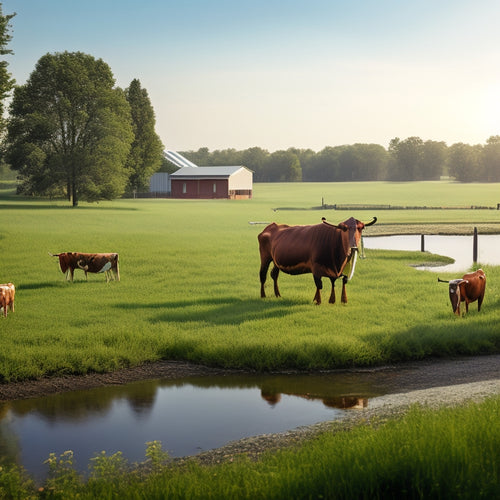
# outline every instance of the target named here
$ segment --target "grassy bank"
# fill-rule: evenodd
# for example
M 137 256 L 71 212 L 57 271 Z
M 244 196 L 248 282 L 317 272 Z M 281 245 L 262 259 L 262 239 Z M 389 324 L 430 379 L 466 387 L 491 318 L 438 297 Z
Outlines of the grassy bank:
M 0 202 L 2 225 L 0 231 L 0 282 L 12 281 L 17 285 L 16 311 L 0 321 L 0 381 L 7 382 L 58 374 L 100 372 L 160 359 L 181 359 L 210 365 L 260 370 L 336 368 L 355 365 L 366 366 L 427 357 L 498 352 L 500 345 L 498 291 L 500 267 L 485 268 L 488 280 L 484 309 L 479 315 L 473 306 L 468 318 L 453 317 L 445 285 L 437 285 L 435 273 L 415 270 L 411 265 L 447 259 L 417 252 L 366 251 L 367 259 L 359 261 L 355 277 L 347 287 L 349 304 L 327 304 L 330 284 L 326 281 L 322 306 L 312 304 L 315 288 L 311 275 L 279 277 L 283 299 L 273 298 L 270 278 L 267 285 L 268 299 L 260 299 L 258 236 L 264 225 L 249 222 L 317 223 L 323 214 L 333 221 L 344 220 L 352 215 L 364 221 L 379 216 L 379 222 L 365 233 L 389 223 L 421 223 L 434 222 L 496 225 L 500 220 L 497 210 L 389 211 L 376 213 L 305 210 L 273 211 L 273 207 L 290 203 L 311 207 L 321 191 L 329 189 L 346 199 L 378 200 L 385 189 L 387 195 L 416 190 L 416 186 L 379 183 L 326 185 L 256 185 L 254 199 L 245 201 L 126 200 L 69 208 L 65 202 L 18 200 L 7 190 Z M 103 275 L 91 275 L 86 283 L 82 272 L 76 271 L 74 284 L 66 282 L 56 259 L 47 254 L 65 251 L 119 252 L 122 281 L 106 284 Z M 423 199 L 439 186 L 444 204 L 461 185 L 421 183 L 418 191 Z M 473 185 L 476 192 L 469 202 L 494 203 L 490 185 Z
M 81 480 L 73 469 L 71 453 L 49 459 L 51 475 L 40 490 L 16 468 L 0 467 L 0 494 L 3 498 L 158 499 L 168 498 L 203 499 L 284 499 L 328 498 L 333 499 L 361 499 L 396 498 L 487 499 L 498 498 L 498 450 L 500 446 L 500 430 L 497 424 L 500 411 L 500 397 L 494 397 L 480 403 L 472 403 L 455 409 L 431 410 L 414 406 L 403 418 L 376 421 L 341 432 L 340 424 L 299 446 L 267 454 L 255 462 L 244 458 L 211 467 L 197 465 L 194 461 L 180 467 L 169 465 L 158 443 L 149 443 L 146 453 L 147 462 L 131 468 L 120 452 L 112 456 L 97 455 L 91 464 L 89 481 Z

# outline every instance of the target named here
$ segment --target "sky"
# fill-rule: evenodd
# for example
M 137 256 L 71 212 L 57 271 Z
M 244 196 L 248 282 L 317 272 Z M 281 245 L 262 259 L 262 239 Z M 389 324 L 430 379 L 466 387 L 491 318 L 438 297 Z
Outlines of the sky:
M 357 0 L 84 0 L 1 0 L 3 15 L 17 13 L 11 22 L 13 38 L 8 47 L 15 53 L 6 57 L 8 69 L 18 84 L 25 84 L 40 57 L 48 53 L 82 51 L 108 63 L 119 87 L 126 88 L 135 77 L 147 91 L 156 115 L 156 130 L 166 149 L 181 151 L 260 147 L 271 152 L 292 147 L 320 151 L 325 147 L 359 143 L 377 143 L 387 148 L 392 139 L 417 136 L 424 140 L 444 141 L 449 146 L 455 143 L 484 144 L 490 136 L 500 134 L 500 4 L 497 0 Z

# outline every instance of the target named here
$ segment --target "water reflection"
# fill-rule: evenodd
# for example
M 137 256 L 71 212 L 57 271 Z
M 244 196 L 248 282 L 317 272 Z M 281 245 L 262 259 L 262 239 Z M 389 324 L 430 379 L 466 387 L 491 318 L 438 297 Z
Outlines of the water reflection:
M 419 269 L 429 270 L 439 272 L 464 272 L 470 269 L 473 263 L 473 236 L 453 235 L 425 235 L 424 239 L 425 245 L 425 251 L 436 254 L 443 255 L 453 258 L 455 262 L 446 266 L 432 267 L 421 266 Z M 364 247 L 370 249 L 378 249 L 419 251 L 421 248 L 421 235 L 397 235 L 395 236 L 370 236 L 364 238 Z M 484 265 L 500 265 L 500 254 L 498 250 L 500 243 L 500 235 L 478 235 L 478 262 Z
M 182 456 L 221 446 L 230 441 L 259 434 L 281 432 L 300 426 L 337 418 L 342 412 L 367 407 L 369 397 L 381 395 L 383 391 L 372 382 L 359 374 L 324 375 L 303 375 L 191 377 L 186 379 L 141 381 L 123 386 L 104 387 L 91 390 L 58 394 L 43 398 L 15 401 L 0 405 L 0 457 L 22 463 L 31 474 L 40 479 L 47 473 L 47 466 L 42 463 L 52 451 L 58 455 L 67 450 L 74 451 L 77 469 L 85 473 L 91 457 L 103 450 L 109 455 L 121 450 L 131 462 L 144 460 L 145 442 L 159 439 L 171 456 Z

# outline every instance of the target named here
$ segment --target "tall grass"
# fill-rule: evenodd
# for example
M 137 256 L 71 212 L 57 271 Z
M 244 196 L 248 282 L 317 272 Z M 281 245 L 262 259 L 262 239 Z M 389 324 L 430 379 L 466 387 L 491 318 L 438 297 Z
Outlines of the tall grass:
M 415 252 L 366 251 L 367 258 L 359 262 L 353 281 L 347 285 L 349 304 L 328 304 L 329 282 L 325 281 L 322 306 L 312 304 L 315 288 L 311 275 L 280 276 L 281 300 L 272 296 L 272 280 L 268 279 L 266 299 L 260 299 L 259 262 L 257 235 L 264 226 L 250 222 L 318 223 L 325 211 L 307 210 L 272 211 L 277 206 L 295 205 L 314 206 L 316 197 L 328 189 L 342 201 L 379 199 L 382 194 L 402 197 L 401 190 L 415 191 L 415 185 L 375 183 L 351 184 L 256 185 L 254 199 L 238 201 L 156 200 L 124 200 L 70 208 L 64 202 L 17 199 L 8 190 L 0 201 L 1 224 L 0 231 L 0 282 L 12 281 L 17 285 L 16 311 L 0 321 L 0 381 L 6 382 L 59 374 L 101 372 L 161 359 L 181 359 L 210 365 L 261 370 L 296 369 L 306 370 L 369 365 L 428 357 L 499 352 L 500 333 L 496 327 L 500 319 L 498 280 L 500 268 L 485 267 L 489 282 L 482 312 L 478 314 L 473 305 L 467 318 L 453 317 L 445 285 L 438 285 L 434 272 L 414 270 L 414 263 L 445 260 L 437 256 Z M 74 283 L 67 283 L 59 269 L 57 259 L 47 254 L 65 251 L 119 252 L 122 281 L 106 283 L 103 275 L 90 275 L 86 283 L 82 272 L 76 271 Z M 454 184 L 420 183 L 419 193 L 424 203 L 438 187 L 442 190 L 443 203 L 453 200 L 452 191 L 462 187 Z M 496 223 L 500 216 L 496 210 L 459 210 L 454 217 Z M 327 211 L 328 220 L 339 221 L 352 215 L 367 221 L 375 214 L 383 225 L 387 213 Z M 470 203 L 494 203 L 490 185 L 471 185 Z M 416 211 L 411 211 L 414 222 L 450 217 L 449 211 Z
M 93 460 L 88 481 L 78 478 L 72 466 L 73 455 L 68 451 L 60 457 L 49 456 L 50 475 L 40 490 L 15 467 L 0 468 L 0 494 L 6 498 L 155 499 L 173 498 L 180 499 L 303 499 L 318 498 L 341 499 L 381 499 L 394 498 L 417 499 L 498 499 L 499 470 L 498 466 L 500 397 L 493 397 L 481 403 L 473 403 L 454 409 L 430 410 L 415 406 L 402 418 L 376 421 L 344 431 L 340 424 L 332 424 L 332 430 L 291 448 L 266 454 L 256 461 L 247 460 L 244 456 L 220 465 L 203 467 L 192 462 L 180 467 L 163 465 L 166 457 L 157 442 L 147 443 L 147 461 L 130 469 L 125 457 L 118 453 L 108 457 L 102 453 Z

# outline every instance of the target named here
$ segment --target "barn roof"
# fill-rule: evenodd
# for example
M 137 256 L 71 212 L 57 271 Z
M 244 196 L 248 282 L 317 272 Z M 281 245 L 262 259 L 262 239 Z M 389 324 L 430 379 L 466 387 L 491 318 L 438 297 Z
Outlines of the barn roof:
M 189 179 L 212 178 L 227 178 L 239 171 L 241 169 L 249 170 L 242 166 L 209 166 L 205 167 L 184 167 L 171 174 L 171 177 L 176 178 Z

